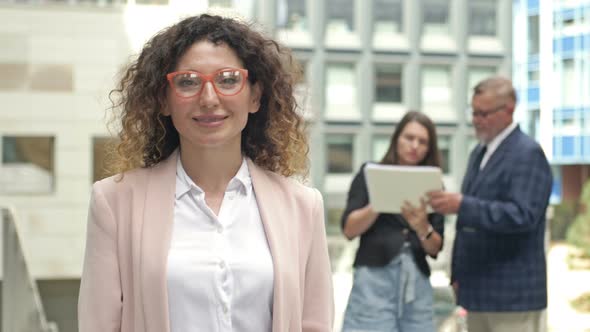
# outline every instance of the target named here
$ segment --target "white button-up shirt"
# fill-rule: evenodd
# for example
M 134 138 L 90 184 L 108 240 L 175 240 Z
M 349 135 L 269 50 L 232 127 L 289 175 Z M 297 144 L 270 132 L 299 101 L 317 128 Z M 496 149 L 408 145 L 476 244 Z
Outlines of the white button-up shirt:
M 177 162 L 176 193 L 172 239 L 168 256 L 167 275 L 168 300 L 171 332 L 202 331 L 210 332 L 221 331 L 231 331 L 258 332 L 271 331 L 274 277 L 272 260 L 259 212 L 248 169 L 245 158 L 236 176 L 229 182 L 217 217 L 207 205 L 204 192 L 190 178 L 185 171 L 179 158 Z

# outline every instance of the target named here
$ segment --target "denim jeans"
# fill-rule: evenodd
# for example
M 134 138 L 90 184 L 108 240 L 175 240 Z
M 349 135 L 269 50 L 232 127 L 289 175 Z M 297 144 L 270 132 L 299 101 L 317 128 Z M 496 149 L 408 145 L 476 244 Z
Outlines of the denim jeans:
M 360 266 L 355 269 L 353 285 L 344 317 L 342 332 L 434 332 L 433 291 L 428 278 L 417 267 L 411 253 L 409 245 L 405 244 L 399 255 L 383 267 L 374 267 Z

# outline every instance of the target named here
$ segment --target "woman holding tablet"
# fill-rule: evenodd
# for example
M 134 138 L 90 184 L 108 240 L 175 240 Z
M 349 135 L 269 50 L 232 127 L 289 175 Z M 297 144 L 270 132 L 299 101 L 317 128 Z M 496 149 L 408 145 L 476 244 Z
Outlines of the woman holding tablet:
M 354 280 L 343 323 L 343 331 L 369 330 L 374 331 L 423 332 L 435 331 L 433 307 L 433 292 L 429 281 L 430 269 L 426 260 L 426 254 L 435 258 L 443 246 L 444 216 L 439 214 L 426 212 L 426 203 L 423 199 L 418 207 L 408 202 L 403 206 L 401 214 L 379 213 L 373 209 L 369 201 L 364 171 L 365 163 L 356 175 L 350 187 L 346 207 L 341 220 L 344 235 L 351 240 L 360 235 L 360 243 L 354 262 Z M 437 146 L 437 138 L 434 123 L 422 112 L 410 111 L 401 119 L 391 138 L 390 145 L 380 163 L 390 165 L 423 166 L 433 166 L 440 167 L 440 156 Z M 391 188 L 391 190 L 404 190 L 404 188 Z

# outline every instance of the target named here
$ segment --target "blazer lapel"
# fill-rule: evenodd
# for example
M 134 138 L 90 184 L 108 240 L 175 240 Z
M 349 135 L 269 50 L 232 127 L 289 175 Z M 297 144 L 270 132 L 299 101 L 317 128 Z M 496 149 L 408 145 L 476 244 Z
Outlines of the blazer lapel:
M 475 193 L 480 189 L 479 185 L 483 178 L 485 177 L 496 168 L 498 163 L 501 163 L 504 158 L 505 154 L 511 150 L 514 144 L 512 142 L 515 138 L 519 131 L 520 133 L 519 127 L 516 127 L 500 144 L 497 148 L 493 153 L 483 169 L 479 173 L 476 177 L 472 179 L 472 183 L 470 186 L 469 190 L 471 194 Z
M 169 332 L 168 300 L 166 275 L 168 254 L 174 217 L 174 210 L 176 178 L 176 169 L 178 149 L 165 160 L 150 169 L 148 179 L 143 222 L 141 232 L 140 269 L 141 289 L 145 330 L 152 332 Z
M 476 156 L 479 152 L 482 147 L 479 144 L 477 147 L 473 149 L 470 155 L 469 161 L 466 174 L 465 175 L 462 186 L 462 193 L 466 194 L 470 192 L 470 190 L 472 187 L 472 183 L 475 179 L 474 178 L 476 173 L 475 170 L 476 165 L 475 167 Z
M 281 191 L 266 173 L 249 159 L 247 159 L 248 166 L 260 214 L 271 254 L 273 262 L 274 281 L 272 327 L 272 331 L 287 331 L 289 324 L 287 313 L 288 311 L 288 299 L 285 298 L 285 286 L 281 271 L 284 271 L 283 264 L 288 257 L 285 257 L 284 251 L 287 246 L 286 239 L 289 237 L 283 225 L 285 221 L 285 211 L 281 210 L 280 203 L 282 200 Z

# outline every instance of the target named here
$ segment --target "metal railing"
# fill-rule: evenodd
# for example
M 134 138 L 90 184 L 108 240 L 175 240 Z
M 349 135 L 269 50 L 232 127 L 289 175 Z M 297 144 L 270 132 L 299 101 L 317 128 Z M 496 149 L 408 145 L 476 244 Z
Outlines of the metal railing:
M 3 270 L 2 293 L 2 332 L 59 332 L 58 328 L 55 323 L 47 321 L 37 284 L 31 275 L 26 256 L 19 233 L 14 210 L 0 206 L 2 214 L 3 246 Z

